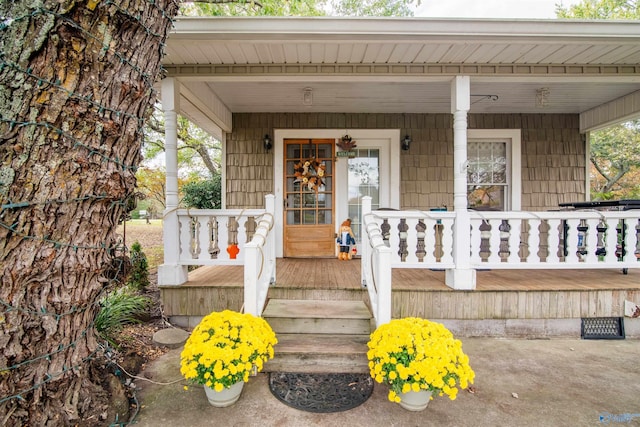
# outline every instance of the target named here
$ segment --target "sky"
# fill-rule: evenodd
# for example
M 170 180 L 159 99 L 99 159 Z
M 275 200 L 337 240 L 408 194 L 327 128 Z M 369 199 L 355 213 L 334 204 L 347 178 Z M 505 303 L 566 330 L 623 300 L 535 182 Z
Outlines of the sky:
M 416 10 L 415 17 L 440 17 L 463 18 L 508 18 L 531 19 L 552 19 L 556 18 L 555 11 L 555 5 L 560 4 L 565 8 L 581 2 L 581 0 L 422 0 L 421 5 Z

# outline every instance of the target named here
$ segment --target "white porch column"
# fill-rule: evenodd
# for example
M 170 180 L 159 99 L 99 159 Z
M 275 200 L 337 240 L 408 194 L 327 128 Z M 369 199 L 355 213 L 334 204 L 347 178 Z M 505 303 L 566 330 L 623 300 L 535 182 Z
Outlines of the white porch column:
M 166 78 L 161 82 L 162 107 L 164 112 L 165 124 L 166 193 L 166 207 L 163 218 L 164 263 L 158 267 L 158 285 L 179 285 L 187 282 L 187 266 L 179 265 L 179 228 L 177 212 L 179 199 L 178 192 L 177 129 L 177 113 L 179 109 L 179 83 L 173 78 Z
M 456 268 L 447 270 L 445 281 L 448 286 L 457 289 L 475 289 L 476 283 L 476 271 L 470 267 L 470 218 L 467 207 L 467 114 L 470 108 L 470 76 L 457 76 L 451 82 L 451 111 L 453 115 L 454 141 L 454 210 L 456 214 L 454 234 L 453 257 Z

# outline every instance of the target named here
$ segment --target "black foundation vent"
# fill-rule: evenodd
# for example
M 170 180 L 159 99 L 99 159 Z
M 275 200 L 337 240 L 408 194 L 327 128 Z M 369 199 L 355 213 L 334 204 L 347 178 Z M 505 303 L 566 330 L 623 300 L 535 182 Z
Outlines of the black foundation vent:
M 582 318 L 581 333 L 582 339 L 625 339 L 624 324 L 624 319 L 621 317 L 610 317 L 606 318 L 600 317 L 602 318 Z

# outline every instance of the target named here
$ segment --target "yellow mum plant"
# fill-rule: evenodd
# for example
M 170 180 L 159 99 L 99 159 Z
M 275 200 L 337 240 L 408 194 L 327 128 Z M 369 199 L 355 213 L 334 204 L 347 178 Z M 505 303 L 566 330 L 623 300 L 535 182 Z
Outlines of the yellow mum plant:
M 454 338 L 452 333 L 442 324 L 419 318 L 402 318 L 393 320 L 380 326 L 372 333 L 368 344 L 369 350 L 367 354 L 371 376 L 378 383 L 387 383 L 390 387 L 388 397 L 391 402 L 401 402 L 401 393 L 425 390 L 431 391 L 433 395 L 447 395 L 454 401 L 458 392 L 458 386 L 465 390 L 474 379 L 475 375 L 469 364 L 469 357 L 463 353 L 461 341 Z
M 262 370 L 263 363 L 274 357 L 274 346 L 277 342 L 275 333 L 264 319 L 247 313 L 245 314 L 227 310 L 220 312 L 213 312 L 203 318 L 193 331 L 187 341 L 181 354 L 181 374 L 189 381 L 207 386 L 217 391 L 227 388 L 240 381 L 247 382 L 255 364 L 257 371 Z

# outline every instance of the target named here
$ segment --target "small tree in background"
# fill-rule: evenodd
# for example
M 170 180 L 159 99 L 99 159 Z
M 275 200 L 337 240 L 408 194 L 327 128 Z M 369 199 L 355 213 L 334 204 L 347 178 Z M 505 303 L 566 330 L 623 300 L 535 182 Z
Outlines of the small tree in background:
M 142 250 L 141 244 L 137 241 L 132 244 L 130 253 L 131 257 L 131 263 L 132 267 L 127 284 L 133 288 L 139 290 L 144 290 L 149 284 L 148 262 L 145 254 Z

